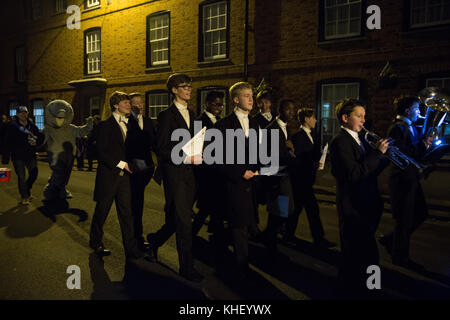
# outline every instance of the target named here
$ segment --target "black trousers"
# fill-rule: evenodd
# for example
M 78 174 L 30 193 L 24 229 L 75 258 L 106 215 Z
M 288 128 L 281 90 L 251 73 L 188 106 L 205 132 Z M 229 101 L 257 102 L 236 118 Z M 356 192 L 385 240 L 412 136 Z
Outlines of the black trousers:
M 145 189 L 152 177 L 153 173 L 153 169 L 132 173 L 130 177 L 131 187 L 131 209 L 133 217 L 134 227 L 134 231 L 137 241 L 143 243 L 144 239 L 143 234 L 143 226 L 142 222 L 144 202 L 144 195 Z
M 370 223 L 362 219 L 350 216 L 339 217 L 339 224 L 341 247 L 341 251 L 343 260 L 340 270 L 340 277 L 344 280 L 346 288 L 353 289 L 367 289 L 366 285 L 366 281 L 369 276 L 366 271 L 368 266 L 373 265 L 379 265 L 379 256 L 377 244 L 375 238 L 375 234 L 376 226 L 371 226 Z
M 160 246 L 164 243 L 176 232 L 176 241 L 178 254 L 179 258 L 180 272 L 187 272 L 194 267 L 192 252 L 192 209 L 195 199 L 195 178 L 192 166 L 182 165 L 177 167 L 163 168 L 163 183 L 166 202 L 165 207 L 165 223 L 155 234 L 152 243 L 157 246 Z
M 289 216 L 287 224 L 287 237 L 294 237 L 297 228 L 299 216 L 303 209 L 304 208 L 306 212 L 309 225 L 312 236 L 315 241 L 322 239 L 324 236 L 324 231 L 322 223 L 320 217 L 319 208 L 313 189 L 313 185 L 302 184 L 302 183 L 297 181 L 296 183 L 293 183 L 293 188 L 295 207 L 293 214 Z
M 232 242 L 233 243 L 234 253 L 238 273 L 244 273 L 248 271 L 248 227 L 241 227 L 235 228 L 232 225 L 230 229 Z
M 36 180 L 38 175 L 38 169 L 36 163 L 36 158 L 32 158 L 27 160 L 13 160 L 13 165 L 18 178 L 18 186 L 19 192 L 23 200 L 24 199 L 30 197 L 30 192 L 33 184 Z M 28 179 L 26 179 L 26 174 L 25 167 L 28 171 Z
M 276 250 L 277 244 L 277 235 L 280 230 L 282 223 L 286 221 L 293 213 L 294 207 L 294 201 L 291 182 L 289 176 L 283 176 L 281 177 L 270 177 L 271 181 L 270 186 L 271 186 L 268 192 L 267 205 L 269 215 L 266 233 L 267 237 L 267 245 L 270 250 Z M 281 217 L 280 208 L 278 202 L 278 196 L 284 196 L 288 197 L 289 201 L 288 208 L 288 217 Z
M 386 236 L 392 241 L 392 256 L 393 260 L 404 260 L 409 259 L 410 238 L 412 234 L 427 218 L 428 212 L 424 194 L 418 177 L 414 179 L 399 175 L 400 176 L 390 177 L 389 184 L 389 189 L 391 197 L 391 204 L 393 216 L 396 222 L 394 232 Z
M 133 219 L 130 207 L 131 196 L 130 189 L 130 180 L 129 175 L 126 174 L 116 179 L 114 187 L 114 192 L 109 196 L 97 201 L 92 221 L 90 233 L 90 246 L 94 249 L 103 244 L 102 240 L 103 236 L 103 227 L 112 205 L 114 201 L 115 203 L 122 235 L 122 239 L 126 257 L 129 258 L 138 258 L 143 256 L 143 253 L 138 249 L 133 224 Z

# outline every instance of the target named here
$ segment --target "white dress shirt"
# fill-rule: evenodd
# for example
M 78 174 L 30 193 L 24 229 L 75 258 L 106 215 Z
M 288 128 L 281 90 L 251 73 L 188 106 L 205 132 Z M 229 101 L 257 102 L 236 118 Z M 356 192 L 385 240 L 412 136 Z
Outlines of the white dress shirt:
M 354 139 L 363 150 L 364 150 L 364 148 L 362 144 L 360 139 L 359 138 L 359 134 L 356 132 L 352 130 L 342 126 L 340 127 L 342 128 L 348 132 Z
M 120 129 L 121 129 L 123 138 L 124 140 L 126 139 L 127 129 L 128 118 L 119 114 L 120 113 L 114 112 L 112 114 L 119 125 Z M 124 161 L 119 161 L 119 163 L 115 166 L 123 170 L 125 166 L 127 163 Z
M 302 125 L 301 128 L 302 129 L 305 131 L 308 137 L 312 144 L 314 144 L 314 143 L 311 133 L 311 129 Z
M 288 139 L 287 128 L 287 123 L 283 122 L 279 117 L 278 115 L 276 118 L 276 120 L 278 124 L 282 130 L 285 136 L 286 140 Z
M 181 104 L 175 100 L 173 101 L 179 112 L 180 112 L 184 119 L 186 123 L 188 128 L 190 128 L 190 118 L 188 108 L 186 104 L 186 106 Z
M 235 108 L 234 111 L 239 121 L 244 132 L 246 137 L 250 136 L 249 135 L 249 123 L 248 114 L 246 114 L 241 111 L 237 108 Z
M 272 116 L 271 112 L 265 112 L 267 113 L 262 113 L 260 114 L 270 122 L 271 120 L 272 122 Z
M 213 123 L 214 125 L 217 121 L 217 120 L 215 116 L 211 113 L 205 110 L 205 113 Z

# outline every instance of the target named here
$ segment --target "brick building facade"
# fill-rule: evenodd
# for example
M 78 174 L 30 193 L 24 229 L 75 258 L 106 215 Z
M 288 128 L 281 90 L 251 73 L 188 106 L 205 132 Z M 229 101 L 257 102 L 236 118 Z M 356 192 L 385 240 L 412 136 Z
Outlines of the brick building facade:
M 75 107 L 75 123 L 81 123 L 89 114 L 100 113 L 104 118 L 110 113 L 108 98 L 113 91 L 142 92 L 146 97 L 147 114 L 153 117 L 169 103 L 164 83 L 170 73 L 185 72 L 193 78 L 194 95 L 190 108 L 199 113 L 206 92 L 213 87 L 226 90 L 234 83 L 244 79 L 245 0 L 153 0 L 83 0 L 24 0 L 1 5 L 4 25 L 1 32 L 4 48 L 2 52 L 3 77 L 0 81 L 0 113 L 8 113 L 13 104 L 29 104 L 38 110 L 54 99 L 65 99 Z M 317 111 L 322 137 L 325 142 L 333 135 L 337 127 L 333 112 L 336 102 L 345 97 L 359 98 L 367 103 L 368 116 L 376 132 L 384 133 L 394 114 L 392 102 L 394 97 L 404 93 L 416 93 L 425 86 L 436 85 L 450 88 L 450 42 L 447 35 L 450 30 L 450 0 L 389 0 L 370 2 L 363 0 L 283 0 L 277 1 L 249 0 L 248 80 L 256 85 L 263 77 L 275 89 L 278 98 L 293 98 L 299 106 L 313 106 Z M 65 7 L 76 4 L 81 10 L 81 28 L 71 30 L 66 26 L 67 15 Z M 376 4 L 380 10 L 381 29 L 369 30 L 365 21 L 374 14 L 365 12 L 368 6 Z M 389 61 L 392 78 L 380 79 L 379 74 Z

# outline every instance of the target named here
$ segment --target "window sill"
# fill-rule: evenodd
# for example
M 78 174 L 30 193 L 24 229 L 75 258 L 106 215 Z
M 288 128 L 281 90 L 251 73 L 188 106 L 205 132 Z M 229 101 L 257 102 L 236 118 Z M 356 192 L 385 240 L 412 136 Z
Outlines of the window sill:
M 82 77 L 85 79 L 94 78 L 102 77 L 101 73 L 96 73 L 94 74 L 86 74 Z
M 335 39 L 318 41 L 317 44 L 319 46 L 323 46 L 336 44 L 348 42 L 360 41 L 364 40 L 368 40 L 368 37 L 364 36 L 359 36 L 355 37 L 341 38 Z
M 148 67 L 146 68 L 145 73 L 157 73 L 168 72 L 172 71 L 171 66 L 169 65 L 163 65 L 165 66 L 160 66 Z
M 94 7 L 89 8 L 85 8 L 82 12 L 82 13 L 86 13 L 94 10 L 100 9 L 102 7 L 99 5 Z
M 233 64 L 230 58 L 221 58 L 223 59 L 210 60 L 199 62 L 196 64 L 200 67 L 210 67 L 227 65 L 231 65 Z
M 401 32 L 400 35 L 402 36 L 419 35 L 432 32 L 448 32 L 450 28 L 450 24 L 445 24 L 445 25 L 425 26 L 421 27 L 411 28 L 407 30 Z

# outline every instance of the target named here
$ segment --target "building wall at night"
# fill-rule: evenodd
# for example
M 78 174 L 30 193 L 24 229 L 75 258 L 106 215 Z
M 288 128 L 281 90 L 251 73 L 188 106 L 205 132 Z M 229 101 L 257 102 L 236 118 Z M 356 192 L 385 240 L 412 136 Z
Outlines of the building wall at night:
M 276 90 L 278 98 L 293 98 L 299 106 L 309 105 L 316 108 L 321 126 L 332 126 L 334 103 L 324 98 L 325 87 L 338 91 L 339 83 L 353 84 L 359 98 L 367 104 L 367 112 L 375 130 L 383 135 L 394 114 L 392 98 L 405 93 L 416 93 L 425 86 L 427 78 L 450 78 L 450 47 L 448 39 L 449 21 L 446 7 L 439 7 L 440 22 L 412 26 L 409 14 L 422 15 L 413 8 L 410 0 L 394 1 L 375 1 L 381 10 L 381 29 L 369 30 L 366 26 L 368 1 L 350 1 L 309 0 L 301 1 L 271 1 L 249 0 L 249 81 L 256 84 L 263 78 Z M 66 26 L 67 13 L 55 13 L 50 1 L 43 1 L 41 18 L 32 21 L 28 8 L 28 21 L 23 35 L 27 65 L 27 95 L 21 99 L 29 103 L 36 99 L 43 99 L 44 105 L 54 98 L 67 99 L 75 108 L 76 122 L 80 123 L 89 113 L 90 98 L 99 95 L 104 117 L 109 114 L 108 97 L 115 90 L 148 92 L 165 89 L 165 81 L 172 72 L 185 72 L 193 78 L 194 93 L 191 108 L 198 112 L 201 88 L 215 86 L 226 89 L 235 82 L 243 80 L 245 0 L 225 0 L 227 8 L 228 42 L 227 56 L 209 61 L 201 58 L 202 47 L 199 38 L 202 7 L 223 1 L 184 1 L 180 0 L 128 1 L 101 0 L 99 8 L 85 9 L 85 1 L 67 1 L 67 5 L 81 4 L 81 30 L 69 30 Z M 169 65 L 148 66 L 148 51 L 147 18 L 169 11 Z M 85 71 L 85 33 L 100 28 L 101 52 L 100 73 L 87 75 Z M 397 80 L 380 89 L 379 74 L 388 61 Z M 340 36 L 332 33 L 333 22 L 339 29 L 346 18 L 349 22 L 349 35 Z M 2 81 L 2 105 L 11 87 Z M 359 28 L 355 34 L 350 20 L 356 15 L 359 19 Z M 29 1 L 25 0 L 22 9 L 15 9 L 27 12 Z M 322 129 L 325 139 L 333 132 Z M 20 43 L 20 37 L 13 40 Z

